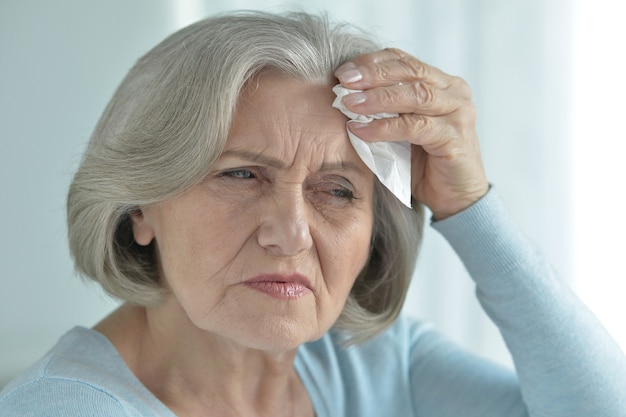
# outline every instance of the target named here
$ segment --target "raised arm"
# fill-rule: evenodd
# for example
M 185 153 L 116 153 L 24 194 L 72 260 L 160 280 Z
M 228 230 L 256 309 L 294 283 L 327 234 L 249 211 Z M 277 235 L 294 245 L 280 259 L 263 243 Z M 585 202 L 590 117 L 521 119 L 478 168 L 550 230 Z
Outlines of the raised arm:
M 475 110 L 467 84 L 394 48 L 356 57 L 338 68 L 336 75 L 344 87 L 364 91 L 344 97 L 343 104 L 357 114 L 400 113 L 399 117 L 372 121 L 367 124 L 349 123 L 349 129 L 365 141 L 409 141 L 412 145 L 412 191 L 415 198 L 430 208 L 436 220 L 434 226 L 446 237 L 462 259 L 477 285 L 478 296 L 485 310 L 500 329 L 514 360 L 524 401 L 530 416 L 570 417 L 577 416 L 626 416 L 626 360 L 623 353 L 591 313 L 557 277 L 542 256 L 510 221 L 496 196 L 489 189 L 481 158 L 475 127 Z

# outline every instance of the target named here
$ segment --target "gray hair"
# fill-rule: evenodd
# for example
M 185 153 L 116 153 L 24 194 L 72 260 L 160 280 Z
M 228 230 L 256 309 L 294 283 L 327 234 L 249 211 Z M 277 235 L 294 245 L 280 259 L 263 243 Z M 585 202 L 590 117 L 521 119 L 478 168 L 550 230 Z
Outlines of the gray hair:
M 154 245 L 140 246 L 134 240 L 129 216 L 141 206 L 165 200 L 187 190 L 205 177 L 223 150 L 239 95 L 246 82 L 261 71 L 270 69 L 306 81 L 333 80 L 333 70 L 351 57 L 379 49 L 378 45 L 361 32 L 344 24 L 332 24 L 328 18 L 301 13 L 278 15 L 259 12 L 235 12 L 202 20 L 171 35 L 141 58 L 122 81 L 98 123 L 70 187 L 68 197 L 68 227 L 70 250 L 78 272 L 96 281 L 112 296 L 139 305 L 156 304 L 163 298 L 164 290 L 159 280 Z M 423 213 L 420 205 L 414 210 L 406 208 L 380 184 L 376 182 L 374 209 L 375 220 L 370 259 L 358 278 L 336 326 L 349 334 L 352 342 L 364 341 L 385 329 L 398 316 L 407 292 L 422 234 Z

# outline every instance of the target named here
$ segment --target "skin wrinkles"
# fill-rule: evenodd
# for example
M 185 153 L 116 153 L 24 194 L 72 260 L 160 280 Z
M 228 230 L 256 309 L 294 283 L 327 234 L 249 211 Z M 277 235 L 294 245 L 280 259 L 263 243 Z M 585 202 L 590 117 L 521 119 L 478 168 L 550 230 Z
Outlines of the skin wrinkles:
M 329 85 L 312 85 L 264 73 L 259 77 L 259 87 L 241 101 L 223 154 L 203 182 L 181 196 L 144 211 L 149 238 L 157 239 L 166 281 L 192 323 L 202 330 L 215 331 L 229 320 L 215 318 L 227 310 L 229 319 L 241 322 L 240 327 L 231 324 L 225 333 L 241 331 L 243 339 L 272 338 L 272 344 L 280 343 L 281 336 L 292 346 L 320 337 L 338 317 L 354 280 L 367 260 L 373 220 L 372 211 L 373 175 L 360 160 L 350 145 L 345 132 L 345 116 L 330 107 L 333 96 Z M 312 281 L 313 299 L 292 300 L 277 306 L 263 295 L 240 285 L 244 280 L 265 272 L 278 273 L 303 272 Z M 345 189 L 354 193 L 355 198 L 333 196 L 332 191 Z M 275 318 L 258 323 L 264 312 Z M 209 299 L 199 300 L 198 294 L 209 294 Z M 257 306 L 248 311 L 242 305 Z M 268 335 L 260 335 L 258 329 L 263 329 Z M 272 111 L 263 111 L 270 103 Z M 209 211 L 213 219 L 205 220 Z M 257 348 L 266 343 L 256 341 Z M 194 262 L 181 262 L 181 258 Z
M 338 318 L 355 280 L 369 257 L 373 223 L 373 177 L 351 147 L 345 131 L 347 118 L 331 107 L 333 82 L 313 82 L 266 72 L 254 77 L 241 92 L 224 152 L 203 182 L 180 195 L 132 214 L 134 239 L 141 245 L 156 243 L 162 280 L 170 291 L 162 304 L 146 307 L 123 306 L 96 328 L 110 338 L 139 380 L 178 415 L 225 415 L 225 409 L 236 415 L 314 415 L 312 405 L 292 366 L 298 345 L 321 337 Z M 430 209 L 437 220 L 459 213 L 485 195 L 488 189 L 475 132 L 475 108 L 467 109 L 470 91 L 462 82 L 394 48 L 357 56 L 334 71 L 343 86 L 363 92 L 345 98 L 343 104 L 356 113 L 396 112 L 400 117 L 347 126 L 367 142 L 408 140 L 412 146 L 412 196 Z M 284 288 L 280 281 L 292 273 L 308 277 L 312 289 L 296 298 L 270 296 L 271 288 Z M 255 288 L 245 283 L 251 278 L 278 277 Z M 354 188 L 357 198 L 351 198 L 346 189 Z
M 321 337 L 337 320 L 358 274 L 368 261 L 373 223 L 374 176 L 357 155 L 347 137 L 345 116 L 331 106 L 334 96 L 331 83 L 315 84 L 274 74 L 262 74 L 256 78 L 259 88 L 243 90 L 223 153 L 203 181 L 179 195 L 159 203 L 143 207 L 131 216 L 135 241 L 141 245 L 155 244 L 161 279 L 167 291 L 164 302 L 149 307 L 123 306 L 96 327 L 110 338 L 137 378 L 172 410 L 183 412 L 190 404 L 207 410 L 252 402 L 253 409 L 239 410 L 239 415 L 284 415 L 285 411 L 271 408 L 288 398 L 308 410 L 311 404 L 292 366 L 298 345 Z M 284 278 L 296 273 L 308 277 L 311 289 L 294 298 L 275 298 L 244 283 L 248 280 L 268 274 Z M 184 401 L 192 397 L 202 402 Z
M 259 153 L 249 151 L 244 149 L 236 150 L 231 149 L 224 152 L 223 151 L 222 158 L 231 156 L 240 158 L 244 160 L 248 160 L 277 168 L 283 168 L 287 167 L 282 159 L 272 157 L 264 154 L 269 149 L 265 148 Z M 367 173 L 363 170 L 361 166 L 340 160 L 332 163 L 328 162 L 323 162 L 318 171 L 344 171 L 353 170 L 358 172 L 362 175 L 367 175 Z

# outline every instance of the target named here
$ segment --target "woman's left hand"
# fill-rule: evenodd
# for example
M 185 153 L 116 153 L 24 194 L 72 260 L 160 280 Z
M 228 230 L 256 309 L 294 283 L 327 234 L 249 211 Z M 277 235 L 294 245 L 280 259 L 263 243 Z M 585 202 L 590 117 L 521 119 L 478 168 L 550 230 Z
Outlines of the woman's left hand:
M 400 117 L 375 120 L 366 124 L 350 123 L 349 127 L 354 134 L 366 141 L 409 141 L 412 145 L 412 191 L 414 198 L 429 207 L 436 219 L 443 219 L 463 210 L 485 195 L 489 187 L 483 165 L 475 125 L 475 108 L 471 98 L 471 91 L 464 80 L 444 73 L 397 49 L 386 49 L 373 53 L 359 56 L 345 63 L 336 70 L 335 74 L 344 87 L 364 91 L 345 96 L 342 101 L 348 109 L 358 114 L 399 113 Z

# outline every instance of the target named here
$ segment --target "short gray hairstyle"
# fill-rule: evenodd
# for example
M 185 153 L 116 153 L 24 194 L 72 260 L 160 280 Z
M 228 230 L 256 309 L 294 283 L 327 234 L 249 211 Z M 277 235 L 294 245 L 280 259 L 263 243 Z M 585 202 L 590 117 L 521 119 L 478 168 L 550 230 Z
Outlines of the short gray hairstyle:
M 151 305 L 162 300 L 164 290 L 159 279 L 154 245 L 140 246 L 133 239 L 130 215 L 142 206 L 165 200 L 183 192 L 202 180 L 220 156 L 225 144 L 239 95 L 247 81 L 260 72 L 269 70 L 307 81 L 334 80 L 333 72 L 339 65 L 355 56 L 380 49 L 378 45 L 362 32 L 346 24 L 333 23 L 326 17 L 302 13 L 274 14 L 247 11 L 222 14 L 195 23 L 171 35 L 143 56 L 129 72 L 118 88 L 97 124 L 69 190 L 68 199 L 68 229 L 70 250 L 78 272 L 96 281 L 112 296 L 139 305 Z M 360 274 L 335 327 L 347 333 L 351 342 L 365 341 L 385 329 L 398 316 L 407 293 L 422 235 L 423 211 L 419 204 L 412 211 L 403 205 L 376 180 L 374 202 L 375 221 L 369 261 Z

